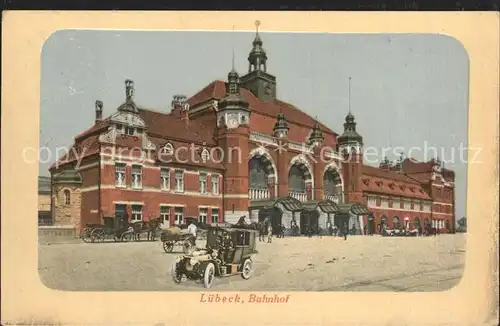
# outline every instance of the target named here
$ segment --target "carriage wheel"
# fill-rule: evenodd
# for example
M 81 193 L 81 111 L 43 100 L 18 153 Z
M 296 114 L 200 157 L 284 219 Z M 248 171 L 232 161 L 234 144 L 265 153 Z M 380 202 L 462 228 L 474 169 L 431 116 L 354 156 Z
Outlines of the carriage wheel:
M 215 276 L 215 267 L 213 263 L 209 263 L 206 267 L 204 273 L 204 277 L 203 279 L 205 288 L 210 288 L 213 284 Z
M 166 253 L 169 253 L 173 251 L 174 244 L 172 243 L 174 242 L 167 241 L 165 242 L 163 242 L 163 248 Z
M 80 236 L 81 239 L 86 243 L 92 242 L 91 241 L 91 235 L 92 229 L 90 228 L 84 228 L 81 233 Z
M 93 229 L 90 235 L 91 241 L 92 243 L 97 242 L 103 242 L 105 237 L 105 234 L 103 230 L 101 229 Z
M 174 261 L 171 268 L 171 274 L 172 280 L 176 283 L 180 283 L 182 280 L 182 274 L 178 271 L 177 267 L 177 263 L 178 262 Z
M 132 241 L 132 237 L 133 238 L 131 233 L 129 232 L 125 232 L 127 233 L 122 234 L 120 238 L 120 241 L 124 242 L 128 242 Z
M 250 278 L 252 276 L 253 272 L 253 263 L 251 259 L 246 259 L 243 264 L 242 268 L 242 272 L 241 274 L 242 278 L 246 280 Z

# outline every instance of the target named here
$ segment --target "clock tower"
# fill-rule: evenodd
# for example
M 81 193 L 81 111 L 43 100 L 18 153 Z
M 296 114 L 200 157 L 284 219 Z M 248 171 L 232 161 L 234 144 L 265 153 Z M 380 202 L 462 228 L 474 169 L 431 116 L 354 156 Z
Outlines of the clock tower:
M 253 47 L 248 57 L 249 65 L 249 69 L 247 74 L 241 77 L 241 85 L 252 92 L 256 97 L 265 102 L 276 99 L 276 77 L 267 72 L 267 56 L 265 51 L 262 46 L 263 44 L 259 34 L 258 29 L 260 22 L 256 20 L 256 25 L 257 29 L 255 38 L 253 42 Z
M 249 200 L 248 195 L 248 167 L 250 111 L 248 103 L 240 93 L 240 87 L 239 74 L 235 71 L 233 63 L 233 68 L 228 75 L 228 81 L 226 84 L 226 96 L 219 101 L 217 113 L 218 139 L 220 147 L 223 152 L 221 158 L 226 170 L 225 169 L 223 180 L 223 201 L 224 221 L 230 223 L 236 223 L 242 215 L 248 217 L 249 212 L 248 209 Z

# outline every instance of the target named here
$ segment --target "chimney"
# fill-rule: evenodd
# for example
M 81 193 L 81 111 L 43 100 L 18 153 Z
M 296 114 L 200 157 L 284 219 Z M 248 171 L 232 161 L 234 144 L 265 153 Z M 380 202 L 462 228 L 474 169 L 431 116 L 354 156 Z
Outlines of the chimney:
M 126 102 L 133 102 L 134 94 L 135 92 L 134 83 L 132 80 L 128 79 L 125 81 Z
M 96 123 L 100 121 L 102 121 L 102 116 L 103 102 L 99 100 L 96 100 L 95 103 L 95 121 Z

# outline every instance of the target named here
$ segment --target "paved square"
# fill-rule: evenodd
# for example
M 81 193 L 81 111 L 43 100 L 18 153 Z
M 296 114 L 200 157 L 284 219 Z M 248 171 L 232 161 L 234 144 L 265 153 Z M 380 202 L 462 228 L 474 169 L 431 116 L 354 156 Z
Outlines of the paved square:
M 273 243 L 257 242 L 258 254 L 255 258 L 255 273 L 249 281 L 236 276 L 216 279 L 211 291 L 238 290 L 277 291 L 440 291 L 448 289 L 459 283 L 462 274 L 465 256 L 465 234 L 457 234 L 432 237 L 408 237 L 352 236 L 345 240 L 338 237 L 292 237 L 281 239 L 273 238 Z M 161 242 L 109 243 L 88 244 L 84 243 L 39 245 L 39 273 L 44 284 L 51 288 L 63 290 L 83 290 L 102 291 L 106 290 L 141 291 L 170 290 L 179 291 L 191 290 L 196 291 L 204 290 L 203 285 L 188 281 L 174 285 L 169 273 L 172 262 L 182 252 L 164 253 Z M 204 241 L 199 241 L 197 245 L 205 247 Z

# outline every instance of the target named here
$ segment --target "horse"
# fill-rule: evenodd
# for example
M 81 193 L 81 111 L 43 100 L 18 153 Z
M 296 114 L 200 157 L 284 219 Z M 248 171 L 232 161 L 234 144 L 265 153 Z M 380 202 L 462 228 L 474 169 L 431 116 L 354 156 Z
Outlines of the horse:
M 131 225 L 133 229 L 134 236 L 136 241 L 140 241 L 140 234 L 146 232 L 147 232 L 147 240 L 150 241 L 154 241 L 156 238 L 156 229 L 160 226 L 161 222 L 161 217 L 156 218 L 152 219 L 151 218 L 147 221 L 140 221 L 136 222 Z

